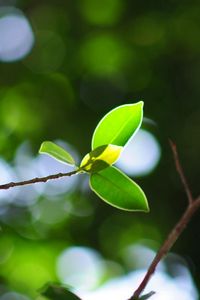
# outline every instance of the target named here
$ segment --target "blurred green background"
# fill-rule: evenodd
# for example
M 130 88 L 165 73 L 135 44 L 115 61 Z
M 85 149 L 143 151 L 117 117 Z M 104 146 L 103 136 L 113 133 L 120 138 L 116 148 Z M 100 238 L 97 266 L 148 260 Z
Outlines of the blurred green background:
M 185 172 L 194 195 L 199 194 L 200 115 L 200 1 L 163 1 L 83 0 L 70 1 L 0 0 L 0 183 L 31 178 L 69 170 L 69 168 L 37 153 L 41 142 L 45 140 L 57 141 L 73 154 L 78 160 L 90 150 L 91 136 L 96 125 L 103 115 L 116 106 L 127 103 L 133 103 L 142 99 L 145 103 L 142 129 L 127 150 L 128 162 L 123 158 L 119 166 L 141 185 L 147 196 L 151 210 L 149 214 L 124 212 L 111 207 L 96 197 L 89 189 L 87 183 L 87 176 L 73 178 L 0 192 L 0 299 L 18 300 L 15 295 L 9 298 L 2 296 L 11 291 L 25 295 L 23 299 L 35 299 L 38 288 L 48 281 L 53 281 L 91 288 L 97 287 L 108 279 L 125 274 L 137 268 L 137 264 L 125 254 L 127 248 L 138 243 L 156 250 L 183 212 L 187 202 L 182 186 L 176 172 L 168 140 L 172 139 L 177 145 Z M 173 250 L 182 257 L 190 270 L 196 286 L 200 289 L 200 222 L 198 212 Z M 76 257 L 81 249 L 95 256 L 100 256 L 105 265 L 97 272 L 92 269 L 90 277 L 73 281 L 73 274 L 80 271 L 78 267 L 70 264 Z

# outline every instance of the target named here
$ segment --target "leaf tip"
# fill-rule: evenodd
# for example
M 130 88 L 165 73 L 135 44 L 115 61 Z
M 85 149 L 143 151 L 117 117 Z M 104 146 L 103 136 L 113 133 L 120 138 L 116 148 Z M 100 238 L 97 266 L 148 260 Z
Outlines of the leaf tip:
M 143 192 L 143 197 L 144 201 L 143 204 L 143 208 L 140 210 L 145 213 L 149 213 L 150 211 L 150 209 L 147 198 L 144 192 L 141 187 L 140 187 L 142 194 Z
M 146 202 L 146 206 L 143 211 L 145 213 L 149 213 L 150 212 L 150 208 L 149 207 L 148 202 Z
M 143 107 L 144 106 L 144 102 L 145 101 L 141 100 L 137 103 L 139 104 Z
M 105 169 L 97 173 L 90 174 L 90 186 L 91 190 L 95 192 L 95 194 L 110 205 L 122 210 L 127 211 L 134 212 L 132 211 L 139 212 L 149 212 L 149 208 L 148 203 L 146 196 L 140 186 L 133 181 L 125 174 L 115 167 L 110 166 Z
M 43 141 L 39 149 L 39 153 L 41 154 L 45 154 L 50 156 L 55 159 L 63 163 L 69 164 L 71 165 L 75 165 L 75 161 L 74 159 L 65 149 L 58 145 L 50 141 Z
M 41 154 L 45 152 L 43 150 L 44 146 L 45 146 L 49 143 L 51 143 L 49 141 L 43 141 L 41 144 L 39 149 L 38 152 L 39 153 Z
M 143 111 L 144 106 L 144 102 L 145 101 L 141 100 L 135 104 L 142 110 L 140 111 Z

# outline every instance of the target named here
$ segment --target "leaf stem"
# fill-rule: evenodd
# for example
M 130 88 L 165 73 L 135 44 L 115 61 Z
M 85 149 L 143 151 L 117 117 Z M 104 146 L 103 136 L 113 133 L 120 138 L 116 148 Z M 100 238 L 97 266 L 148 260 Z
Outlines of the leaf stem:
M 0 185 L 0 190 L 6 190 L 14 187 L 28 185 L 42 182 L 44 183 L 50 180 L 53 180 L 58 179 L 62 177 L 69 177 L 78 173 L 79 173 L 79 170 L 75 170 L 67 173 L 59 173 L 50 175 L 43 177 L 37 177 L 29 180 L 17 182 L 11 182 L 6 184 Z

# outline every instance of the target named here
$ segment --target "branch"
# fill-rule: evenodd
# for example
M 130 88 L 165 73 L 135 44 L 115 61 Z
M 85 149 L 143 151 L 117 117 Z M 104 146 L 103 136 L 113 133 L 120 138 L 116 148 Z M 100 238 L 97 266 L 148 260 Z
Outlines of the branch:
M 17 182 L 11 182 L 6 184 L 0 185 L 0 190 L 7 190 L 7 189 L 19 186 L 29 185 L 32 184 L 39 183 L 43 182 L 44 183 L 50 180 L 58 179 L 62 177 L 69 177 L 78 173 L 79 171 L 77 170 L 72 171 L 67 173 L 60 173 L 51 175 L 44 177 L 37 177 L 29 180 Z
M 188 199 L 189 204 L 191 204 L 193 201 L 192 193 L 191 192 L 185 176 L 183 170 L 183 169 L 180 162 L 177 150 L 176 144 L 175 144 L 170 140 L 169 140 L 172 151 L 174 158 L 176 169 L 179 175 L 181 180 L 186 194 Z
M 174 158 L 177 171 L 183 184 L 184 189 L 186 193 L 188 200 L 188 205 L 184 213 L 178 222 L 172 230 L 157 253 L 149 267 L 142 281 L 129 300 L 138 300 L 143 298 L 139 298 L 149 281 L 151 277 L 155 271 L 158 264 L 164 256 L 168 253 L 187 225 L 196 211 L 200 208 L 200 196 L 199 196 L 195 199 L 193 199 L 192 194 L 186 180 L 179 158 L 176 146 L 173 142 L 170 141 L 170 143 Z
M 185 228 L 191 219 L 191 218 L 200 206 L 200 197 L 198 197 L 193 203 L 192 205 L 188 206 L 188 207 L 183 215 L 179 221 L 173 229 L 157 253 L 150 266 L 149 267 L 147 272 L 140 285 L 133 295 L 129 300 L 140 299 L 138 298 L 148 283 L 156 268 L 161 259 L 166 255 L 174 244 Z

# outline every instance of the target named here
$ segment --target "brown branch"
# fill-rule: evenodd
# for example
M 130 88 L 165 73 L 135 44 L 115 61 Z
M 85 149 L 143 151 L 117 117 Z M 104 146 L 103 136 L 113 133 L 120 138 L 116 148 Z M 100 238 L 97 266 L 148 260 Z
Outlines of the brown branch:
M 58 179 L 62 177 L 69 177 L 78 173 L 79 171 L 77 170 L 72 171 L 67 173 L 61 173 L 45 176 L 47 177 L 37 177 L 29 180 L 17 182 L 11 182 L 6 184 L 0 185 L 0 190 L 7 190 L 7 189 L 19 186 L 29 185 L 32 184 L 39 183 L 43 182 L 44 183 L 50 180 Z
M 193 201 L 192 193 L 191 192 L 185 176 L 184 173 L 183 169 L 180 162 L 177 150 L 176 144 L 169 140 L 171 148 L 173 153 L 176 169 L 179 175 L 183 185 L 185 191 L 188 199 L 189 204 L 190 203 L 194 202 Z
M 200 207 L 200 196 L 199 196 L 194 200 L 183 171 L 179 158 L 176 146 L 173 142 L 170 141 L 170 143 L 174 158 L 177 171 L 181 179 L 185 191 L 188 199 L 188 205 L 184 213 L 178 222 L 172 230 L 157 253 L 149 267 L 142 281 L 139 286 L 135 291 L 133 295 L 127 300 L 139 300 L 139 298 L 149 281 L 151 277 L 154 273 L 158 264 L 161 260 L 170 250 L 183 231 L 184 230 L 194 214 Z
M 174 244 L 185 228 L 191 219 L 191 218 L 200 206 L 200 197 L 199 197 L 190 205 L 188 207 L 183 215 L 179 221 L 173 229 L 157 253 L 151 264 L 148 269 L 147 274 L 146 272 L 145 276 L 137 289 L 129 300 L 134 300 L 138 299 L 140 295 L 148 283 L 156 268 L 161 259 L 166 255 Z

